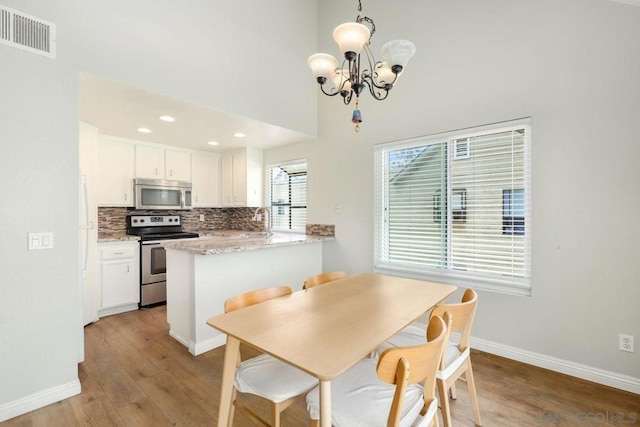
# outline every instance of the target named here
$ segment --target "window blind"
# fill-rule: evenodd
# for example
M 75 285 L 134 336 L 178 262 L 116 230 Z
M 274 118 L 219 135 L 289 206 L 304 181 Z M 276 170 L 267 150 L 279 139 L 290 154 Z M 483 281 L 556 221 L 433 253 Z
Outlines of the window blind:
M 392 272 L 460 285 L 520 294 L 530 294 L 531 282 L 530 278 L 531 206 L 529 170 L 530 129 L 529 119 L 393 143 L 382 144 L 376 147 L 375 164 L 376 175 L 375 196 L 375 262 L 377 271 Z M 460 148 L 465 145 L 465 156 L 460 156 Z
M 305 231 L 306 224 L 307 198 L 307 161 L 296 161 L 275 165 L 271 165 L 268 169 L 269 195 L 272 219 L 272 229 L 276 230 Z

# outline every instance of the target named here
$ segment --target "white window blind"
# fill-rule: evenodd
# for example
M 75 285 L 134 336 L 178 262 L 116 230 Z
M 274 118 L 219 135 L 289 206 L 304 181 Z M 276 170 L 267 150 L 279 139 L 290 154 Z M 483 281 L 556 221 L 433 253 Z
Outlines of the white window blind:
M 272 220 L 272 229 L 276 230 L 305 231 L 306 224 L 307 198 L 307 164 L 306 159 L 269 166 L 268 169 L 269 194 Z
M 459 285 L 519 294 L 530 294 L 531 203 L 529 156 L 530 144 L 530 119 L 511 122 L 376 146 L 375 167 L 376 174 L 375 197 L 375 262 L 377 271 L 398 274 Z M 459 156 L 461 144 L 465 146 L 465 156 Z

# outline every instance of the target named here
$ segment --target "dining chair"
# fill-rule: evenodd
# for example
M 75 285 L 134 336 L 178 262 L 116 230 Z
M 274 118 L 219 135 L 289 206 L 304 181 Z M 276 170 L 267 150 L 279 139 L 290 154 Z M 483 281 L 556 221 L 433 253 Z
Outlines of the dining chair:
M 229 419 L 229 425 L 233 425 L 233 412 L 235 407 L 241 410 L 254 422 L 262 426 L 280 427 L 281 412 L 298 399 L 302 399 L 305 393 L 318 385 L 318 379 L 298 369 L 267 354 L 260 355 L 240 362 L 235 373 L 231 412 Z M 292 289 L 288 286 L 277 286 L 248 292 L 231 298 L 225 301 L 224 308 L 226 313 L 276 298 L 291 295 Z M 236 400 L 237 392 L 253 394 L 270 402 L 271 416 L 270 422 L 266 421 L 249 408 Z
M 330 272 L 327 272 L 308 277 L 303 284 L 303 289 L 309 289 L 315 286 L 346 277 L 348 275 L 343 271 L 334 271 Z
M 382 353 L 379 359 L 364 359 L 341 375 L 331 381 L 332 411 L 332 426 L 337 427 L 374 427 L 378 426 L 397 427 L 415 427 L 438 426 L 437 410 L 438 406 L 435 390 L 435 375 L 439 366 L 449 334 L 447 324 L 452 321 L 448 312 L 444 317 L 434 316 L 430 319 L 426 334 L 426 343 L 415 346 L 389 348 Z M 307 394 L 306 400 L 312 427 L 317 427 L 320 413 L 319 400 L 319 387 Z M 423 407 L 428 409 L 421 414 Z
M 450 341 L 447 346 L 437 375 L 436 383 L 439 391 L 440 403 L 444 427 L 452 426 L 450 411 L 449 393 L 455 399 L 455 384 L 458 379 L 466 381 L 469 393 L 475 424 L 480 427 L 481 420 L 470 355 L 469 339 L 478 301 L 477 293 L 472 289 L 466 289 L 460 303 L 438 305 L 431 312 L 430 317 L 441 316 L 445 311 L 452 315 L 451 333 L 460 332 L 460 339 L 458 343 Z M 413 323 L 401 331 L 380 347 L 379 351 L 388 348 L 414 345 L 424 342 L 424 327 L 420 327 Z

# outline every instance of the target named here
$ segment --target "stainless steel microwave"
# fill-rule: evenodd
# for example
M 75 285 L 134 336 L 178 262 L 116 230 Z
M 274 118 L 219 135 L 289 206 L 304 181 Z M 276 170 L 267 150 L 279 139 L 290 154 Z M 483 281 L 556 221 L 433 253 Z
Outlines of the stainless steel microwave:
M 134 200 L 136 209 L 161 210 L 179 210 L 192 209 L 191 195 L 192 191 L 192 183 L 184 181 L 176 181 L 156 179 L 148 179 L 136 178 L 134 181 Z

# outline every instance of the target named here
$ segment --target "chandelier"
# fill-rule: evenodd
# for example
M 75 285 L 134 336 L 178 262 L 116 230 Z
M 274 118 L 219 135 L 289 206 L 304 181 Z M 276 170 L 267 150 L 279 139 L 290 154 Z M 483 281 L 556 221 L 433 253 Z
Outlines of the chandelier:
M 411 57 L 415 54 L 415 44 L 405 40 L 394 40 L 382 45 L 381 54 L 384 61 L 376 61 L 369 47 L 372 38 L 375 31 L 375 26 L 372 19 L 361 15 L 362 9 L 361 0 L 358 0 L 358 15 L 355 22 L 344 23 L 334 29 L 333 36 L 344 58 L 341 67 L 334 56 L 324 53 L 317 53 L 308 57 L 308 64 L 323 93 L 328 96 L 341 95 L 345 105 L 349 105 L 355 95 L 355 107 L 352 117 L 356 133 L 360 129 L 359 125 L 362 121 L 362 117 L 359 107 L 359 97 L 366 87 L 375 100 L 385 100 Z M 364 58 L 360 53 L 364 51 Z

